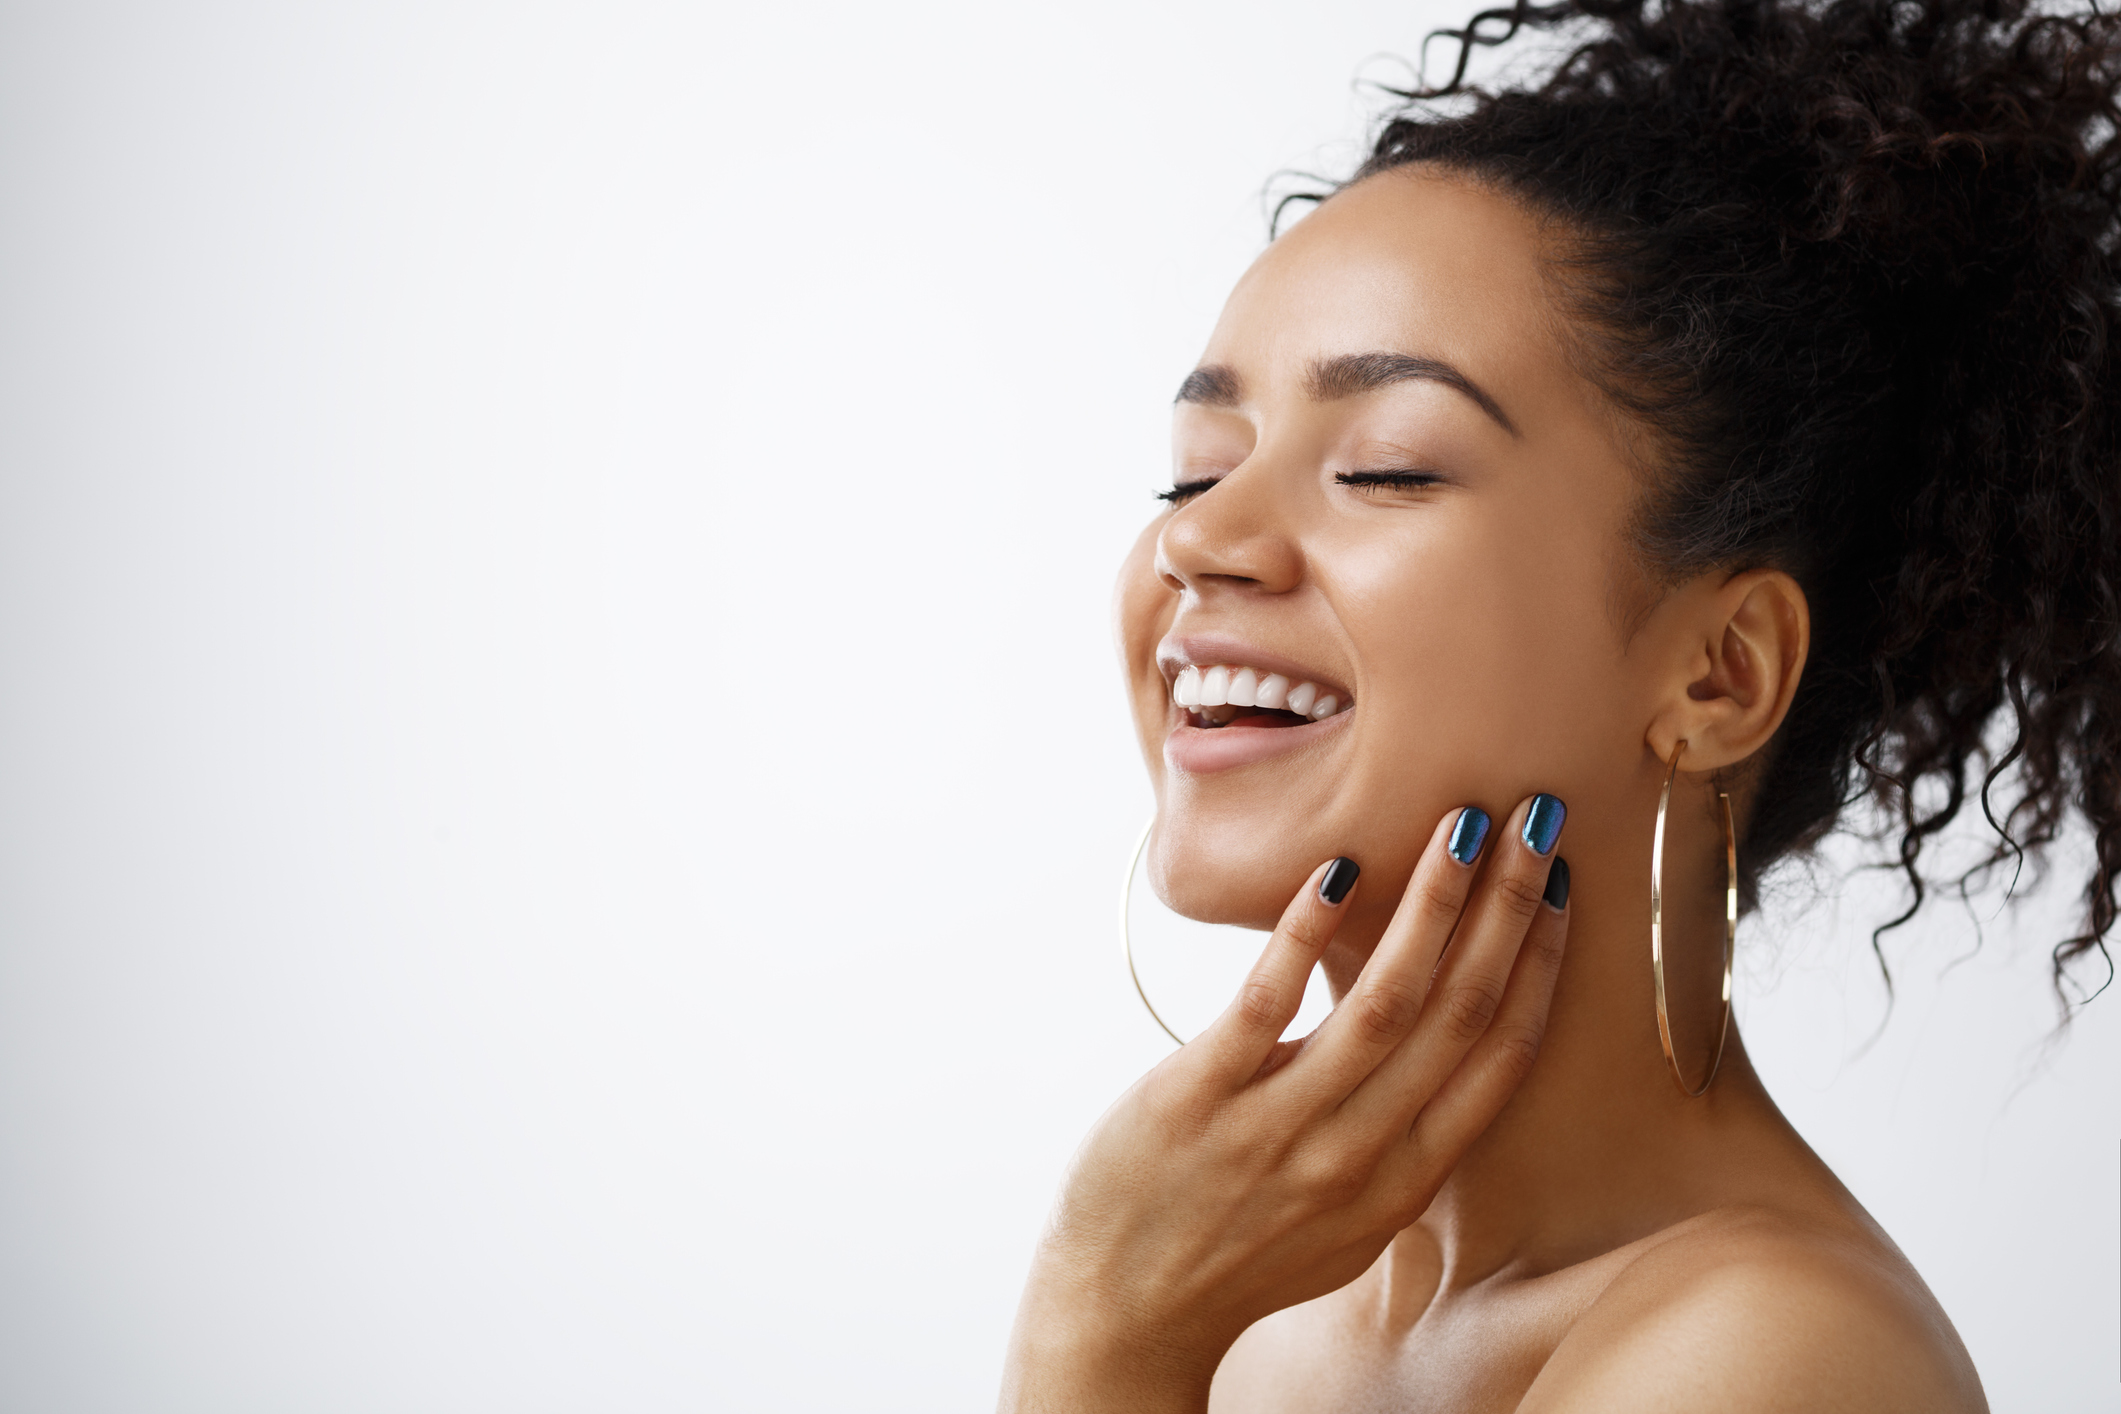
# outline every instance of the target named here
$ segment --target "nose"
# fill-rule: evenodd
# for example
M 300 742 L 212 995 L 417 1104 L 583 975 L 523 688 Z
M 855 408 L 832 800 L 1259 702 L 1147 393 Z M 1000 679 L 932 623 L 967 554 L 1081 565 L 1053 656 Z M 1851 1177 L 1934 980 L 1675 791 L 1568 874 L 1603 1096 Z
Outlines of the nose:
M 1174 591 L 1198 595 L 1247 590 L 1277 594 L 1292 591 L 1304 578 L 1304 558 L 1270 468 L 1255 458 L 1231 470 L 1213 486 L 1174 512 L 1158 536 L 1155 566 L 1159 578 Z

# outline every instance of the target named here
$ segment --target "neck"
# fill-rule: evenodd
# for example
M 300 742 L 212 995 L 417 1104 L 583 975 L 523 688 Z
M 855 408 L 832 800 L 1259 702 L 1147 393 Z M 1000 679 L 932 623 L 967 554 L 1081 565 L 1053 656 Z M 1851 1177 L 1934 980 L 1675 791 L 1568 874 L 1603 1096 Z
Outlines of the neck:
M 1523 1085 L 1454 1171 L 1407 1242 L 1394 1244 L 1406 1262 L 1433 1271 L 1440 1250 L 1442 1296 L 1500 1274 L 1530 1276 L 1582 1262 L 1716 1208 L 1804 1194 L 1846 1196 L 1769 1100 L 1732 1025 L 1713 1084 L 1700 1099 L 1684 1095 L 1660 1047 L 1651 969 L 1648 814 L 1631 831 L 1578 813 L 1563 848 L 1573 866 L 1568 950 L 1538 1060 Z M 1720 828 L 1704 787 L 1674 801 L 1665 862 L 1666 985 L 1674 1049 L 1688 1088 L 1699 1088 L 1715 1052 L 1722 1013 L 1724 866 Z M 1336 996 L 1352 981 L 1361 957 L 1328 960 Z

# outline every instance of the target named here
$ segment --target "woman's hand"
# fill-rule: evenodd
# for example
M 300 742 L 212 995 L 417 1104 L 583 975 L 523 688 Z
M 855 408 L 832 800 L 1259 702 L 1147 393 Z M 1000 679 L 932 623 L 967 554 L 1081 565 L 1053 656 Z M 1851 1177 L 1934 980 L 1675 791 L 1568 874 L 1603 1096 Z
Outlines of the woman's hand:
M 1345 914 L 1346 895 L 1330 903 L 1320 890 L 1333 865 L 1321 865 L 1288 908 L 1236 1000 L 1206 1031 L 1144 1077 L 1103 1118 L 1078 1153 L 1036 1257 L 1013 1335 L 1001 1404 L 1004 1412 L 1204 1410 L 1213 1371 L 1236 1338 L 1258 1318 L 1341 1287 L 1369 1268 L 1394 1235 L 1414 1221 L 1525 1076 L 1538 1050 L 1566 933 L 1566 872 L 1559 879 L 1560 908 L 1545 903 L 1550 869 L 1567 867 L 1524 842 L 1528 800 L 1484 850 L 1451 849 L 1484 815 L 1457 810 L 1439 824 L 1384 935 L 1355 983 L 1316 1032 L 1299 1042 L 1278 1039 L 1298 1010 L 1309 974 Z

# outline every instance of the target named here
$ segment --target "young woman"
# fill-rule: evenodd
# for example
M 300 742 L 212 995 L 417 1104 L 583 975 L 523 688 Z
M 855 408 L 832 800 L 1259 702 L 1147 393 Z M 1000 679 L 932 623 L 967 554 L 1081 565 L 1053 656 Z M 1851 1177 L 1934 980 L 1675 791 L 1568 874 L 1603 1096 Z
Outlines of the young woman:
M 2116 458 L 2117 22 L 2103 16 L 2037 17 L 2018 0 L 1584 0 L 1480 16 L 1458 49 L 1536 28 L 1579 46 L 1532 86 L 1416 104 L 1384 129 L 1363 169 L 1272 245 L 1240 283 L 1177 402 L 1175 485 L 1121 572 L 1117 618 L 1136 719 L 1160 807 L 1149 858 L 1158 894 L 1184 915 L 1275 929 L 1250 981 L 1222 1017 L 1119 1100 L 1074 1163 L 1026 1287 L 1003 1395 L 1005 1410 L 1960 1411 L 1986 1407 L 1967 1353 L 1917 1273 L 1776 1111 L 1726 1024 L 1728 925 L 1767 865 L 1813 844 L 1861 797 L 1885 809 L 1919 905 L 1923 843 L 1964 807 L 1987 811 L 2007 861 L 2081 817 L 2096 843 L 2084 932 L 2057 948 L 2057 978 L 2101 981 L 2121 848 L 2121 467 Z M 1312 965 L 1323 964 L 1338 1005 L 1313 1036 L 1281 1043 Z

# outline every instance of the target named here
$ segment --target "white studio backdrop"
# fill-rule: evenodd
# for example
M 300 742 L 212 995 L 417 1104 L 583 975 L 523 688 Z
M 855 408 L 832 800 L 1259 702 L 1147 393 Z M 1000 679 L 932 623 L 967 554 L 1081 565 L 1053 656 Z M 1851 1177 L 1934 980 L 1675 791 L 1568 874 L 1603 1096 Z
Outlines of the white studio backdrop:
M 1167 400 L 1263 233 L 1260 188 L 1279 167 L 1346 168 L 1370 107 L 1349 82 L 1373 52 L 1407 51 L 1454 10 L 1424 5 L 1091 4 L 1065 6 L 9 5 L 0 10 L 0 1410 L 53 1414 L 985 1409 L 1034 1231 L 1077 1137 L 1167 1045 L 1138 1009 L 1112 946 L 1118 870 L 1148 805 L 1107 639 L 1109 580 L 1163 479 Z M 2121 997 L 2104 1002 L 2044 1061 L 2046 914 L 1942 909 L 1900 949 L 1901 998 L 1888 1026 L 1862 937 L 1897 895 L 1862 881 L 1747 937 L 1748 1035 L 1786 1107 L 1922 1267 L 1971 1344 L 1999 1411 L 2116 1408 Z M 1988 944 L 1950 973 L 1979 916 Z

